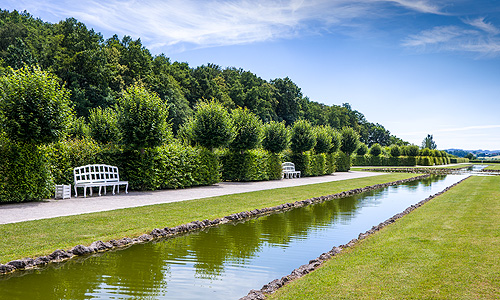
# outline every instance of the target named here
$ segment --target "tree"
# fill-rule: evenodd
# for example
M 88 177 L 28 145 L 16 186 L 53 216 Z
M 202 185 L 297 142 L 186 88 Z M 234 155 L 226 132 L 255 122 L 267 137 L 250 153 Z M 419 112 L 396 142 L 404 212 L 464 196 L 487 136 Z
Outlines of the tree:
M 118 143 L 120 139 L 120 130 L 118 126 L 118 116 L 115 110 L 110 107 L 103 109 L 99 107 L 90 110 L 89 118 L 89 122 L 90 134 L 93 139 L 98 142 L 102 144 L 111 143 Z
M 309 121 L 305 120 L 300 120 L 295 122 L 291 130 L 291 150 L 295 153 L 300 153 L 311 150 L 315 146 L 316 140 L 314 133 L 313 128 Z
M 359 142 L 359 136 L 353 128 L 347 127 L 343 127 L 341 131 L 341 144 L 340 149 L 341 151 L 349 156 L 358 148 Z
M 393 145 L 390 149 L 390 153 L 392 157 L 399 157 L 401 154 L 401 150 L 399 146 L 397 145 Z
M 356 149 L 356 154 L 360 156 L 362 156 L 368 153 L 368 146 L 365 144 L 360 142 L 360 144 L 357 150 Z
M 279 119 L 285 121 L 287 125 L 291 125 L 299 118 L 300 104 L 300 100 L 302 97 L 302 93 L 300 88 L 287 77 L 283 79 L 278 78 L 271 81 L 271 82 L 275 88 L 275 92 L 274 96 L 277 101 L 276 113 Z
M 139 149 L 158 146 L 166 142 L 171 135 L 171 131 L 167 122 L 168 114 L 168 109 L 166 104 L 160 99 L 156 93 L 150 92 L 142 86 L 138 85 L 133 85 L 126 89 L 122 96 L 118 101 L 118 123 L 122 133 L 122 142 L 129 147 Z
M 235 133 L 233 123 L 226 109 L 220 104 L 214 101 L 203 102 L 198 105 L 192 121 L 187 126 L 187 130 L 191 140 L 197 144 L 211 150 L 224 146 L 230 143 L 234 137 Z
M 286 126 L 284 121 L 280 122 L 272 121 L 264 125 L 264 135 L 262 143 L 263 148 L 268 151 L 274 153 L 279 153 L 288 148 L 290 143 L 290 136 L 289 131 Z
M 476 159 L 476 156 L 470 152 L 469 153 L 464 156 L 464 157 L 470 159 L 468 160 L 472 160 Z
M 37 144 L 53 142 L 58 140 L 63 137 L 71 121 L 72 112 L 70 108 L 69 92 L 65 88 L 60 86 L 58 78 L 53 74 L 43 71 L 38 67 L 30 67 L 26 66 L 18 70 L 9 69 L 8 73 L 0 79 L 0 115 L 1 125 L 0 131 L 4 131 L 11 140 Z
M 437 148 L 437 146 L 433 139 L 433 135 L 428 134 L 426 138 L 422 141 L 422 145 L 421 147 L 422 149 L 427 148 L 431 150 L 433 150 Z
M 378 156 L 382 153 L 382 149 L 380 144 L 376 143 L 370 148 L 370 155 L 374 156 Z
M 239 151 L 243 151 L 256 148 L 261 141 L 262 129 L 262 124 L 258 117 L 247 109 L 238 108 L 232 111 L 232 117 L 234 124 L 235 134 L 234 138 L 229 145 L 232 150 Z

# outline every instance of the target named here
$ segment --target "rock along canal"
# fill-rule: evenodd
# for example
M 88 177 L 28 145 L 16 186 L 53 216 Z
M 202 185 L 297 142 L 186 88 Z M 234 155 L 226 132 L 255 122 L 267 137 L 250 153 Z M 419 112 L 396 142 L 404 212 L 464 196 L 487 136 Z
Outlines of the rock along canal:
M 50 264 L 44 268 L 23 271 L 0 277 L 0 299 L 237 299 L 246 295 L 250 289 L 258 289 L 273 279 L 289 274 L 292 270 L 336 246 L 346 243 L 372 227 L 431 195 L 440 191 L 469 175 L 448 175 L 444 176 L 434 176 L 421 180 L 282 212 L 238 223 L 230 223 L 205 229 L 182 236 L 133 245 L 127 248 L 78 258 L 62 263 Z

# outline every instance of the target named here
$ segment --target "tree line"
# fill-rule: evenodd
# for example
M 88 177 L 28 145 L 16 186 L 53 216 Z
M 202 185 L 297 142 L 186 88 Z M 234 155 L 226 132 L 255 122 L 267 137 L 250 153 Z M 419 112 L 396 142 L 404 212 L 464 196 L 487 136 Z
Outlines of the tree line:
M 186 62 L 173 62 L 164 54 L 154 55 L 143 45 L 140 39 L 135 40 L 128 36 L 120 38 L 116 35 L 106 39 L 99 33 L 89 28 L 72 17 L 54 24 L 35 18 L 26 12 L 0 10 L 0 74 L 7 74 L 10 68 L 15 70 L 27 65 L 35 65 L 54 75 L 67 88 L 70 105 L 77 116 L 73 118 L 72 127 L 77 128 L 83 124 L 94 123 L 96 118 L 112 118 L 110 112 L 116 108 L 120 101 L 127 93 L 127 89 L 133 86 L 140 86 L 157 95 L 167 110 L 167 120 L 175 136 L 181 133 L 180 129 L 193 117 L 196 109 L 201 102 L 217 101 L 226 109 L 246 108 L 262 122 L 283 122 L 289 127 L 299 120 L 305 120 L 314 126 L 327 126 L 339 130 L 345 127 L 350 127 L 358 133 L 361 142 L 370 146 L 378 143 L 383 146 L 394 144 L 408 144 L 393 135 L 381 125 L 368 122 L 362 113 L 352 109 L 348 102 L 341 105 L 327 105 L 312 101 L 302 93 L 301 89 L 289 77 L 265 80 L 250 71 L 232 67 L 223 68 L 213 63 L 192 68 Z

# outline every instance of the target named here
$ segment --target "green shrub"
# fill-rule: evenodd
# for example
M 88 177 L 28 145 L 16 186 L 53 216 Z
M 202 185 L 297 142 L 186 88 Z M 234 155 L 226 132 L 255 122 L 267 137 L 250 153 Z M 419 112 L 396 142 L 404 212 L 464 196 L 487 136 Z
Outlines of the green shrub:
M 290 141 L 290 134 L 286 126 L 284 121 L 280 123 L 273 121 L 266 123 L 263 130 L 264 134 L 262 145 L 264 149 L 272 153 L 279 153 L 285 150 L 289 147 Z
M 235 131 L 233 123 L 226 109 L 220 104 L 214 101 L 198 103 L 193 119 L 183 126 L 182 130 L 184 135 L 190 140 L 196 144 L 211 150 L 228 145 L 233 139 L 235 135 Z
M 310 172 L 309 176 L 319 176 L 323 175 L 328 174 L 327 163 L 326 155 L 324 153 L 320 153 L 320 154 L 311 155 L 310 165 Z
M 246 108 L 244 109 L 238 108 L 234 110 L 233 109 L 231 117 L 232 117 L 235 131 L 235 135 L 233 140 L 229 143 L 229 148 L 234 151 L 241 151 L 253 149 L 257 147 L 260 143 L 262 138 L 262 123 L 258 117 Z
M 268 170 L 269 180 L 274 180 L 281 179 L 282 173 L 282 159 L 279 154 L 273 153 L 269 153 L 268 162 Z
M 370 152 L 369 154 L 374 157 L 375 157 L 379 156 L 382 152 L 382 148 L 381 148 L 380 144 L 376 143 L 370 148 Z
M 358 148 L 359 144 L 359 134 L 352 128 L 348 127 L 344 127 L 341 131 L 341 136 L 340 151 L 344 153 L 348 156 L 349 156 Z
M 316 144 L 314 147 L 314 151 L 317 153 L 329 153 L 331 148 L 332 148 L 332 137 L 331 133 L 332 131 L 331 127 L 327 126 L 318 126 L 314 127 L 314 132 L 316 140 Z
M 120 130 L 118 126 L 118 114 L 113 108 L 109 107 L 105 109 L 98 107 L 90 110 L 89 117 L 89 124 L 90 134 L 93 139 L 98 142 L 102 144 L 113 143 L 118 143 L 120 140 Z
M 101 160 L 99 156 L 101 149 L 97 143 L 93 140 L 88 138 L 86 139 L 70 139 L 50 144 L 44 147 L 46 152 L 50 168 L 50 171 L 54 179 L 55 184 L 73 184 L 74 180 L 73 169 L 76 167 L 99 163 L 112 164 Z M 120 155 L 115 153 L 114 157 L 119 157 Z
M 406 151 L 405 155 L 412 157 L 420 156 L 419 155 L 419 147 L 415 145 L 408 145 L 410 146 L 406 146 Z
M 311 169 L 311 155 L 309 151 L 305 151 L 307 152 L 297 153 L 293 152 L 289 160 L 295 164 L 295 170 L 300 171 L 301 171 L 301 176 L 306 177 L 311 175 L 312 174 Z
M 32 143 L 18 143 L 8 140 L 4 137 L 0 137 L 0 202 L 13 202 L 36 201 L 50 197 L 54 192 L 54 186 L 52 178 L 44 149 L 37 145 Z
M 125 146 L 132 149 L 136 149 L 149 148 L 159 146 L 168 141 L 171 137 L 171 130 L 167 122 L 168 114 L 168 107 L 154 92 L 150 92 L 145 88 L 138 85 L 128 87 L 123 95 L 118 101 L 118 122 L 122 135 L 122 141 Z
M 220 155 L 222 179 L 226 181 L 251 181 L 270 180 L 270 171 L 269 154 L 267 151 L 260 149 L 247 150 L 243 153 L 225 150 Z M 276 161 L 270 165 L 274 168 L 272 177 L 276 178 Z M 276 159 L 276 154 L 272 159 Z M 280 173 L 279 178 L 281 178 L 281 169 Z M 278 166 L 281 168 L 281 162 Z
M 356 155 L 353 160 L 352 164 L 355 166 L 368 166 L 370 161 L 368 156 L 366 155 Z
M 365 144 L 360 142 L 358 149 L 356 151 L 357 156 L 363 156 L 368 153 L 368 146 Z
M 213 184 L 220 181 L 219 170 L 219 166 L 215 154 L 205 149 L 197 148 L 173 143 L 173 144 L 139 150 L 124 150 L 121 158 L 122 162 L 119 165 L 121 176 L 124 180 L 128 180 L 131 189 L 138 190 L 153 190 L 171 188 L 183 188 L 192 186 Z
M 336 171 L 341 172 L 346 172 L 350 170 L 351 163 L 351 159 L 349 155 L 346 154 L 341 151 L 340 151 L 336 153 Z
M 400 156 L 401 154 L 401 150 L 399 146 L 397 145 L 393 145 L 392 147 L 391 145 L 390 152 L 391 156 L 396 158 Z
M 9 72 L 0 79 L 0 131 L 4 131 L 9 139 L 16 142 L 38 144 L 48 143 L 56 141 L 62 138 L 65 134 L 70 124 L 72 113 L 70 106 L 69 92 L 65 88 L 60 86 L 58 78 L 50 73 L 42 71 L 36 67 L 26 66 L 18 70 L 9 69 Z
M 419 154 L 421 155 L 419 156 L 431 156 L 432 153 L 430 149 L 428 148 L 423 148 L 424 149 L 421 149 Z
M 326 174 L 331 174 L 335 172 L 336 170 L 336 154 L 334 153 L 327 153 L 326 156 Z
M 290 149 L 295 153 L 300 153 L 305 152 L 311 150 L 315 146 L 316 142 L 315 134 L 314 133 L 313 128 L 309 121 L 305 120 L 299 120 L 293 124 L 291 131 L 291 142 Z

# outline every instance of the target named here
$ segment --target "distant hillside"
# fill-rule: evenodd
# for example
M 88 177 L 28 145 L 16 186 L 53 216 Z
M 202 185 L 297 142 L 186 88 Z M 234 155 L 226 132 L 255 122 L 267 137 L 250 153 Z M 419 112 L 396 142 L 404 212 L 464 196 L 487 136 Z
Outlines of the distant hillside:
M 472 153 L 474 156 L 479 157 L 492 157 L 499 156 L 500 154 L 500 150 L 473 150 L 453 149 L 447 149 L 446 152 L 450 154 L 454 155 L 458 157 L 463 157 L 469 153 Z

